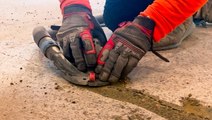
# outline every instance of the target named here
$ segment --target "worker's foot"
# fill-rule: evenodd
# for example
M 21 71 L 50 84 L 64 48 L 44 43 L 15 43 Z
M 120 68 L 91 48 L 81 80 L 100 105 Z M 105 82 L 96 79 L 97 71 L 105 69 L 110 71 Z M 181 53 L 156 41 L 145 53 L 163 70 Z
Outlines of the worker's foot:
M 161 40 L 161 41 L 156 43 L 155 41 L 153 44 L 153 50 L 159 51 L 162 50 L 166 50 L 175 48 L 179 46 L 184 39 L 190 35 L 193 31 L 195 27 L 194 22 L 193 24 L 193 20 L 192 18 L 188 18 L 185 22 L 180 25 L 174 30 L 165 37 L 162 39 Z
M 201 26 L 205 27 L 207 26 L 207 22 L 210 23 L 212 23 L 212 0 L 208 0 L 208 2 L 198 11 L 197 11 L 193 17 L 194 17 L 194 22 L 197 26 Z

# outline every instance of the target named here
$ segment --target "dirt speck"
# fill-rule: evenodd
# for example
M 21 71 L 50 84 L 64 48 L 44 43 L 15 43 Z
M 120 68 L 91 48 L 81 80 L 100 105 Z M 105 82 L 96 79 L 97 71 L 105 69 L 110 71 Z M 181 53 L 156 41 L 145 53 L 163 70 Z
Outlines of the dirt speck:
M 189 98 L 192 97 L 192 94 L 189 94 L 188 96 Z
M 72 101 L 72 104 L 76 104 L 76 101 Z
M 63 90 L 63 88 L 61 86 L 57 85 L 53 88 L 56 90 Z
M 44 107 L 47 107 L 49 105 L 45 104 L 44 103 Z

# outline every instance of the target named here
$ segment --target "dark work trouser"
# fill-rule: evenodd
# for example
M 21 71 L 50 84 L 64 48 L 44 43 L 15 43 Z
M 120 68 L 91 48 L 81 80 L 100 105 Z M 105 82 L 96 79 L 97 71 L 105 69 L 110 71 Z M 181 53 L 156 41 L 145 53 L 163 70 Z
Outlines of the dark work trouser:
M 152 0 L 106 0 L 104 11 L 104 13 L 103 15 L 105 23 L 108 28 L 113 31 L 117 28 L 120 23 L 126 21 L 131 21 L 137 16 L 138 16 L 141 11 L 145 10 L 147 6 L 151 4 L 154 1 Z

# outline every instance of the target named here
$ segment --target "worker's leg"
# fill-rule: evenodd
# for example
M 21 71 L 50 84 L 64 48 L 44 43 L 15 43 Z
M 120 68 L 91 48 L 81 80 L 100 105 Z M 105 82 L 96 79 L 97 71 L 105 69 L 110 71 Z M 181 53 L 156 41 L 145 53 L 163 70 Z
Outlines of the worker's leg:
M 145 10 L 147 6 L 153 2 L 153 0 L 106 0 L 104 12 L 103 16 L 104 18 L 105 23 L 108 28 L 113 31 L 118 27 L 119 23 L 123 22 L 124 21 L 131 21 L 137 16 L 138 16 L 141 11 Z

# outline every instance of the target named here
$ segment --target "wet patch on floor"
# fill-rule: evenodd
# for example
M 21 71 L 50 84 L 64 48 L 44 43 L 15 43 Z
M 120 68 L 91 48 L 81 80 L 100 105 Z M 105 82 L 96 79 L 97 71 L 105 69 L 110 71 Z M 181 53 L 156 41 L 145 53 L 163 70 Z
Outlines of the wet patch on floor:
M 125 102 L 131 103 L 135 105 L 139 106 L 159 115 L 170 120 L 208 120 L 212 119 L 212 108 L 201 105 L 199 101 L 194 99 L 190 96 L 181 100 L 182 106 L 179 106 L 159 99 L 159 97 L 153 96 L 144 91 L 142 91 L 126 88 L 124 84 L 117 84 L 119 85 L 114 85 L 110 86 L 95 88 L 87 88 L 88 90 L 106 97 Z
M 191 95 L 187 96 L 189 97 L 181 98 L 183 99 L 179 101 L 182 103 L 184 110 L 185 111 L 188 113 L 193 114 L 200 116 L 203 116 L 211 120 L 212 118 L 212 107 L 210 106 L 204 106 L 200 103 L 201 102 L 191 97 Z

